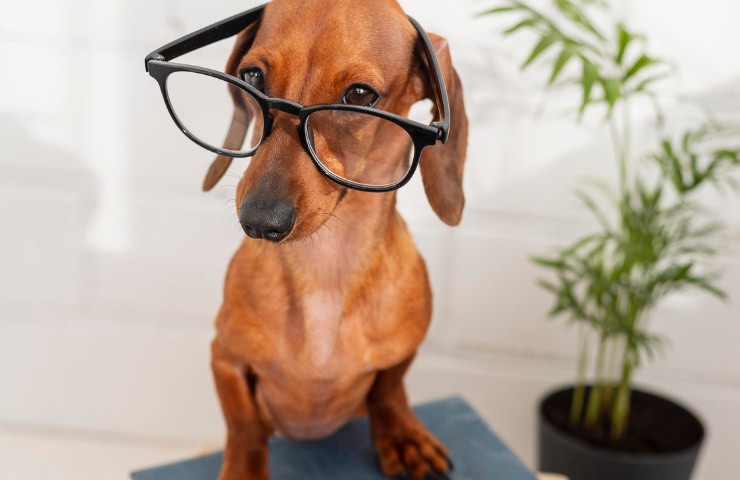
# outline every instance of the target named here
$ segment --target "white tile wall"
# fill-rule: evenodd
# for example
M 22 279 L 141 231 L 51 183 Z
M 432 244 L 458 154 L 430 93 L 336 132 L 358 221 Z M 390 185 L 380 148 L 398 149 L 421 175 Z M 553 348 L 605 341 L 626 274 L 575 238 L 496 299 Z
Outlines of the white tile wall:
M 202 444 L 219 445 L 223 428 L 208 369 L 208 343 L 227 261 L 242 237 L 230 202 L 242 163 L 236 161 L 223 185 L 207 196 L 198 191 L 210 157 L 176 130 L 164 108 L 156 85 L 143 70 L 144 54 L 177 36 L 252 6 L 258 2 L 38 0 L 0 4 L 0 395 L 0 465 L 27 478 L 124 478 L 126 470 L 189 454 Z M 448 394 L 464 394 L 529 464 L 534 462 L 534 410 L 537 398 L 551 386 L 571 379 L 574 337 L 562 324 L 544 319 L 550 299 L 532 284 L 537 272 L 526 260 L 593 227 L 570 193 L 579 178 L 613 175 L 605 127 L 592 117 L 579 126 L 543 98 L 538 73 L 521 74 L 516 68 L 528 43 L 523 39 L 502 40 L 497 34 L 501 21 L 471 17 L 491 2 L 426 0 L 403 0 L 404 7 L 432 31 L 448 36 L 465 87 L 471 131 L 466 183 L 468 206 L 463 225 L 453 230 L 441 225 L 427 205 L 418 179 L 402 192 L 400 205 L 426 257 L 435 291 L 435 321 L 426 346 L 408 381 L 413 399 L 424 400 Z M 740 420 L 740 305 L 740 200 L 727 196 L 707 200 L 731 225 L 722 262 L 727 272 L 723 284 L 733 299 L 725 304 L 696 295 L 673 298 L 656 313 L 655 326 L 673 341 L 667 357 L 641 374 L 644 383 L 684 399 L 703 414 L 711 433 L 697 479 L 719 479 L 740 468 L 733 450 Z M 682 76 L 675 88 L 731 114 L 740 111 L 740 68 L 735 51 L 740 35 L 734 27 L 740 8 L 728 0 L 621 2 L 618 10 L 639 28 L 648 31 L 658 53 L 681 63 Z M 226 42 L 192 56 L 189 61 L 219 68 L 224 63 L 230 45 Z M 110 459 L 107 463 L 67 462 L 55 451 L 74 453 L 81 450 Z M 22 458 L 31 460 L 38 470 L 24 470 Z

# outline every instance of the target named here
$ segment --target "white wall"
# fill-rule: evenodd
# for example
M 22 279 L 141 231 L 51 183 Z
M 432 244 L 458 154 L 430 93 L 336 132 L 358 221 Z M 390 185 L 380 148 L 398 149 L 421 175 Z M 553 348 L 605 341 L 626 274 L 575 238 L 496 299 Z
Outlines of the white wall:
M 243 235 L 229 206 L 236 178 L 229 179 L 212 195 L 198 193 L 210 156 L 179 134 L 168 116 L 154 81 L 144 72 L 144 54 L 171 39 L 251 6 L 253 1 L 196 2 L 185 0 L 133 1 L 37 0 L 0 5 L 0 408 L 0 431 L 26 428 L 134 442 L 220 443 L 223 429 L 208 369 L 208 343 L 227 261 Z M 471 134 L 466 183 L 468 205 L 463 225 L 455 230 L 442 226 L 426 204 L 418 180 L 403 192 L 401 206 L 429 263 L 437 298 L 434 328 L 409 379 L 413 399 L 422 400 L 456 392 L 467 397 L 530 465 L 534 463 L 534 410 L 537 399 L 548 387 L 571 380 L 574 333 L 544 317 L 550 301 L 532 282 L 537 272 L 526 260 L 530 254 L 544 252 L 593 226 L 570 193 L 578 178 L 612 174 L 605 127 L 597 121 L 577 125 L 556 109 L 542 111 L 541 75 L 516 70 L 528 44 L 526 39 L 501 40 L 499 20 L 471 18 L 487 1 L 404 0 L 402 5 L 431 31 L 447 36 L 466 89 Z M 735 442 L 740 423 L 740 208 L 739 200 L 725 196 L 711 204 L 731 224 L 721 261 L 727 270 L 723 285 L 732 297 L 726 304 L 695 295 L 672 299 L 656 315 L 656 327 L 673 339 L 668 357 L 640 374 L 640 382 L 683 399 L 703 414 L 711 432 L 697 479 L 720 479 L 740 469 Z M 740 5 L 729 0 L 620 2 L 620 11 L 633 25 L 649 33 L 656 51 L 681 65 L 680 92 L 708 101 L 728 112 L 740 112 L 740 60 L 736 51 Z M 196 60 L 218 68 L 225 60 L 229 45 L 219 45 Z

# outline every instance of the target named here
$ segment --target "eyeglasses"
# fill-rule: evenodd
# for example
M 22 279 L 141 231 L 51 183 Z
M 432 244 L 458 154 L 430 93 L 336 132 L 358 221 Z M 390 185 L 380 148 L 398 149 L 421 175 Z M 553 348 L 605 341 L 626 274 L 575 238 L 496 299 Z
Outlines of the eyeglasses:
M 240 78 L 208 68 L 169 62 L 175 58 L 237 34 L 260 18 L 266 5 L 262 5 L 187 35 L 152 52 L 145 59 L 146 70 L 158 82 L 168 111 L 180 130 L 196 144 L 219 155 L 238 158 L 252 157 L 271 132 L 273 124 L 271 109 L 296 116 L 300 121 L 298 133 L 303 146 L 321 172 L 336 183 L 355 190 L 381 192 L 398 189 L 409 181 L 417 169 L 422 150 L 438 141 L 445 143 L 449 137 L 450 121 L 449 102 L 439 62 L 429 38 L 420 25 L 412 18 L 408 17 L 421 39 L 429 67 L 434 71 L 431 79 L 441 118 L 426 125 L 392 113 L 370 107 L 345 104 L 333 104 L 305 106 L 290 100 L 270 97 Z M 366 130 L 382 135 L 395 135 L 404 140 L 399 143 L 408 154 L 403 162 L 398 162 L 398 156 L 373 149 Z M 216 132 L 229 131 L 225 141 L 214 136 Z M 214 124 L 223 124 L 223 130 L 217 130 Z

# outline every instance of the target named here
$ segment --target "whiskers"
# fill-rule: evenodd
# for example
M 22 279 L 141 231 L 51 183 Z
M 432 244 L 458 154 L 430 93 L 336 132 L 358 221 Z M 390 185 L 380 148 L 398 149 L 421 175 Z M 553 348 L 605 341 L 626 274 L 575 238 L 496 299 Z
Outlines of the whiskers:
M 337 243 L 341 242 L 341 238 L 337 233 L 336 227 L 332 228 L 328 223 L 332 218 L 335 219 L 343 225 L 347 224 L 336 214 L 319 209 L 310 214 L 309 218 L 320 216 L 324 217 L 317 228 L 309 233 L 304 233 L 298 238 L 289 238 L 286 243 L 293 243 L 302 247 L 313 248 L 324 246 L 326 235 L 322 235 L 323 228 L 330 233 L 331 241 Z
M 321 240 L 320 231 L 324 228 L 330 232 L 335 243 L 339 244 L 340 248 L 336 249 L 336 253 L 342 256 L 343 262 L 348 263 L 348 250 L 345 248 L 341 248 L 343 240 L 334 229 L 329 226 L 328 223 L 332 218 L 341 223 L 340 228 L 344 228 L 347 227 L 347 223 L 337 215 L 332 212 L 328 212 L 324 210 L 320 209 L 315 212 L 315 214 L 327 217 L 315 231 Z
M 319 210 L 318 213 L 326 215 L 332 217 L 336 219 L 340 222 L 345 226 L 347 225 L 345 221 L 335 214 L 331 212 L 327 212 L 323 210 Z
M 304 236 L 297 238 L 290 238 L 284 243 L 289 244 L 297 245 L 303 248 L 315 248 L 314 235 L 315 232 L 311 232 L 308 236 Z M 319 241 L 320 243 L 320 236 Z M 318 244 L 321 245 L 321 243 Z
M 225 211 L 232 211 L 230 210 L 236 211 L 235 197 L 234 199 L 233 197 L 224 201 L 223 206 L 223 207 Z
M 347 226 L 346 222 L 333 212 L 328 212 L 324 210 L 320 209 L 315 212 L 318 215 L 322 215 L 326 217 L 319 227 L 316 231 L 317 233 L 322 229 L 320 228 L 325 228 L 331 233 L 335 240 L 340 240 L 336 233 L 335 230 L 329 227 L 328 223 L 331 219 L 335 219 L 342 224 L 342 228 Z
M 238 213 L 235 201 L 235 196 L 232 196 L 223 202 L 223 214 L 228 216 L 233 222 L 233 224 L 239 232 L 244 232 L 240 222 L 238 217 Z
M 224 215 L 228 215 L 235 220 L 238 225 L 238 214 L 234 198 L 233 197 L 224 201 L 223 206 L 223 211 Z

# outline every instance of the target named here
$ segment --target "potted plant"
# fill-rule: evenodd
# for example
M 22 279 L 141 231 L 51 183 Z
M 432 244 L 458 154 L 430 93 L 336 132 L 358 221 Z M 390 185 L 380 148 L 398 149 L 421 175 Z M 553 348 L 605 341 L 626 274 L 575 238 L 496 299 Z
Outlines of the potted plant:
M 577 89 L 579 121 L 588 112 L 602 111 L 614 148 L 618 180 L 616 188 L 597 183 L 598 195 L 587 189 L 576 192 L 598 223 L 599 229 L 551 255 L 534 257 L 533 261 L 551 274 L 538 283 L 554 296 L 553 317 L 565 317 L 580 330 L 575 384 L 548 394 L 540 404 L 540 470 L 565 474 L 572 480 L 689 480 L 705 431 L 696 416 L 671 400 L 632 388 L 635 371 L 662 349 L 663 339 L 650 329 L 651 313 L 667 295 L 696 288 L 723 299 L 711 261 L 716 252 L 710 239 L 722 226 L 709 218 L 696 202 L 697 193 L 709 186 L 731 185 L 730 170 L 740 164 L 740 136 L 736 130 L 706 116 L 702 123 L 677 135 L 669 130 L 662 111 L 667 99 L 659 94 L 658 81 L 673 75 L 672 67 L 648 53 L 646 37 L 633 33 L 625 24 L 611 20 L 607 4 L 599 0 L 553 0 L 549 10 L 538 9 L 525 0 L 507 0 L 482 14 L 511 15 L 515 22 L 503 34 L 526 31 L 535 36 L 535 44 L 521 68 L 549 61 L 549 90 Z M 636 152 L 630 140 L 636 123 L 629 110 L 636 101 L 648 104 L 655 117 L 660 139 L 652 152 Z M 612 22 L 612 29 L 598 27 Z

